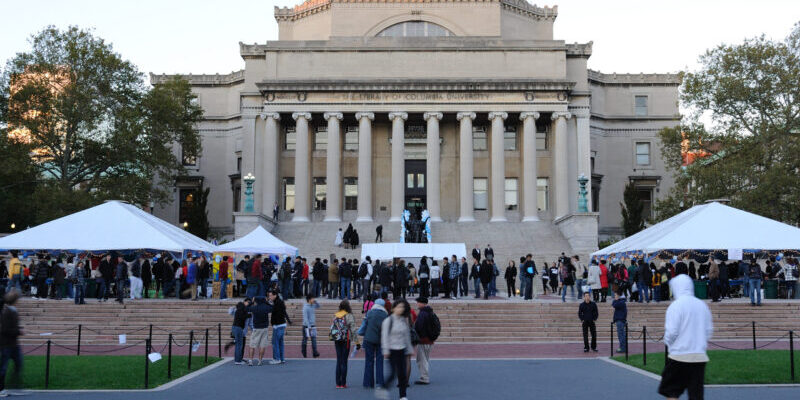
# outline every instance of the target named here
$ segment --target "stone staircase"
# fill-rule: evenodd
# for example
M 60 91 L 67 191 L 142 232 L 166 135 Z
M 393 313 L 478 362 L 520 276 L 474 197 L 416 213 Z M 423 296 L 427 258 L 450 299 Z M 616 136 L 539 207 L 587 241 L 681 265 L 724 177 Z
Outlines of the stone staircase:
M 545 261 L 552 262 L 563 252 L 571 255 L 570 245 L 556 227 L 549 221 L 527 223 L 500 223 L 478 222 L 467 223 L 447 222 L 437 222 L 432 225 L 433 242 L 442 243 L 465 243 L 468 254 L 476 243 L 483 249 L 490 243 L 495 251 L 495 256 L 500 266 L 504 268 L 510 258 L 518 262 L 520 257 L 531 252 L 539 266 Z M 347 229 L 347 223 L 320 222 L 308 223 L 294 223 L 286 221 L 278 224 L 272 232 L 275 236 L 299 249 L 300 254 L 312 259 L 315 257 L 328 258 L 334 253 L 338 258 L 344 257 L 361 259 L 361 249 L 344 249 L 333 245 L 338 228 Z M 400 234 L 400 223 L 383 221 L 368 223 L 353 223 L 353 226 L 359 233 L 361 243 L 374 243 L 375 229 L 379 224 L 383 225 L 383 242 L 398 242 Z
M 22 327 L 26 334 L 20 338 L 23 344 L 38 345 L 49 339 L 60 345 L 74 346 L 77 341 L 77 324 L 82 324 L 81 345 L 105 345 L 118 344 L 118 334 L 126 334 L 129 344 L 139 343 L 149 336 L 149 325 L 153 324 L 154 345 L 166 343 L 168 332 L 174 332 L 176 341 L 186 343 L 190 329 L 201 341 L 208 327 L 211 343 L 216 343 L 218 323 L 221 325 L 223 343 L 229 340 L 231 317 L 227 312 L 233 301 L 206 300 L 197 302 L 168 300 L 151 300 L 127 301 L 123 306 L 112 302 L 98 303 L 93 299 L 83 306 L 77 306 L 68 301 L 23 299 L 18 305 Z M 577 319 L 577 303 L 520 302 L 497 299 L 492 301 L 468 300 L 432 300 L 431 304 L 443 324 L 439 343 L 565 343 L 582 341 L 580 325 Z M 800 302 L 773 301 L 757 309 L 746 303 L 734 303 L 710 304 L 715 326 L 714 340 L 750 340 L 752 333 L 751 321 L 756 321 L 759 340 L 775 339 L 786 334 L 788 329 L 800 331 Z M 667 303 L 635 304 L 629 304 L 629 323 L 633 338 L 640 334 L 642 325 L 647 325 L 649 337 L 658 338 L 663 334 L 664 315 Z M 301 339 L 301 301 L 292 300 L 286 305 L 294 324 L 287 329 L 286 344 L 298 344 Z M 316 313 L 322 343 L 326 342 L 327 328 L 338 305 L 338 301 L 322 300 L 321 307 Z M 597 324 L 600 338 L 608 338 L 612 314 L 610 303 L 600 303 L 600 317 Z M 362 318 L 360 301 L 353 301 L 352 305 L 359 325 Z

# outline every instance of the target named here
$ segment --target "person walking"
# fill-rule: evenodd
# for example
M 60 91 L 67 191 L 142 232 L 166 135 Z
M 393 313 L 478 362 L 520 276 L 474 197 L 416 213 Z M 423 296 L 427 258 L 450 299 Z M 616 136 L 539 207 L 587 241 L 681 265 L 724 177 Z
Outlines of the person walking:
M 416 320 L 414 324 L 414 328 L 419 338 L 419 343 L 416 347 L 416 360 L 420 376 L 420 378 L 414 383 L 418 385 L 426 385 L 430 383 L 430 352 L 435 341 L 439 336 L 441 332 L 441 326 L 438 318 L 428 304 L 428 299 L 424 297 L 420 297 L 415 301 L 417 302 L 418 312 Z
M 432 263 L 430 267 L 430 275 L 431 293 L 431 297 L 438 297 L 440 285 L 441 285 L 441 271 L 437 261 L 432 259 Z
M 384 357 L 388 357 L 390 362 L 391 371 L 389 375 L 384 381 L 383 386 L 376 388 L 376 396 L 380 399 L 388 399 L 388 389 L 395 379 L 398 379 L 399 396 L 401 400 L 407 400 L 407 394 L 408 378 L 406 372 L 406 356 L 413 354 L 413 347 L 410 336 L 410 321 L 411 317 L 409 303 L 404 299 L 397 300 L 392 309 L 392 315 L 385 319 L 382 324 L 381 331 L 381 346 Z
M 359 268 L 359 277 L 361 280 L 362 293 L 362 297 L 365 301 L 370 293 L 371 295 L 371 284 L 374 270 L 370 256 L 366 256 L 364 260 Z
M 279 212 L 279 206 L 276 200 L 273 205 L 273 220 L 276 224 L 278 222 Z
M 307 343 L 310 338 L 312 347 L 312 354 L 313 358 L 318 358 L 320 355 L 317 348 L 317 331 L 315 323 L 316 317 L 316 311 L 320 306 L 313 296 L 312 294 L 306 295 L 306 301 L 303 305 L 302 312 L 303 319 L 302 334 L 301 351 L 303 358 L 307 358 Z
M 570 287 L 570 296 L 573 297 L 575 296 L 575 268 L 572 264 L 570 259 L 565 257 L 561 263 L 560 272 L 562 284 L 561 294 L 562 299 L 562 303 L 565 302 L 567 288 Z
M 473 264 L 472 264 L 469 278 L 472 279 L 474 288 L 475 296 L 473 297 L 477 299 L 481 297 L 480 282 L 480 266 L 477 259 L 473 258 Z
M 668 349 L 668 355 L 657 392 L 668 399 L 678 399 L 684 391 L 688 391 L 688 400 L 704 399 L 704 374 L 706 364 L 709 360 L 706 352 L 708 341 L 713 333 L 712 316 L 708 307 L 705 303 L 694 296 L 694 288 L 692 280 L 686 275 L 681 274 L 670 280 L 669 284 L 674 300 L 667 309 L 665 319 L 664 342 Z
M 272 312 L 272 306 L 267 303 L 265 298 L 259 296 L 254 299 L 254 303 L 246 308 L 246 312 L 251 315 L 253 327 L 250 342 L 250 359 L 247 364 L 252 367 L 254 364 L 256 348 L 258 350 L 258 361 L 256 365 L 261 366 L 265 351 L 268 345 L 268 333 L 267 329 L 269 325 L 269 313 Z
M 601 272 L 600 268 L 596 260 L 592 260 L 591 264 L 589 268 L 588 279 L 587 283 L 590 288 L 590 293 L 592 297 L 595 302 L 599 301 L 600 297 L 601 284 L 600 280 Z
M 188 265 L 186 276 L 186 282 L 189 286 L 190 296 L 192 301 L 197 301 L 197 297 L 198 293 L 197 291 L 198 277 L 198 269 L 199 257 L 195 256 Z
M 578 315 L 582 323 L 582 330 L 584 345 L 584 352 L 589 352 L 590 348 L 590 345 L 588 337 L 589 331 L 591 334 L 591 350 L 597 353 L 596 327 L 595 322 L 598 318 L 598 311 L 596 303 L 592 301 L 591 297 L 589 293 L 584 293 L 584 300 L 580 305 Z
M 458 291 L 461 272 L 461 265 L 455 255 L 452 255 L 450 264 L 449 275 L 449 282 L 450 288 L 449 293 L 452 293 L 452 298 L 457 299 L 459 294 Z
M 338 247 L 342 247 L 344 240 L 344 233 L 341 227 L 339 229 L 336 234 L 334 245 Z
M 532 254 L 528 253 L 526 256 L 524 267 L 525 279 L 525 300 L 532 300 L 533 292 L 533 279 L 537 274 L 535 263 L 532 258 Z
M 339 266 L 339 277 L 340 285 L 339 298 L 340 300 L 344 299 L 351 300 L 351 294 L 352 270 L 353 268 L 351 264 L 347 259 L 343 257 Z
M 5 294 L 3 298 L 4 302 L 0 316 L 0 345 L 0 397 L 7 397 L 9 394 L 5 387 L 7 367 L 10 360 L 13 360 L 15 365 L 13 381 L 22 386 L 21 380 L 23 363 L 21 350 L 18 339 L 22 334 L 19 322 L 19 314 L 15 306 L 21 294 L 16 290 L 12 290 Z
M 219 265 L 218 275 L 220 283 L 220 300 L 224 300 L 227 299 L 227 287 L 229 280 L 228 272 L 229 272 L 228 256 L 223 256 L 222 260 Z
M 491 265 L 489 260 L 483 260 L 480 267 L 479 272 L 479 276 L 483 291 L 484 291 L 484 300 L 488 300 L 490 293 L 489 284 L 491 281 L 493 273 L 493 269 Z
M 285 363 L 284 340 L 285 332 L 287 325 L 291 325 L 291 321 L 289 318 L 284 301 L 281 299 L 277 290 L 274 289 L 269 292 L 269 301 L 272 307 L 270 318 L 270 322 L 272 326 L 272 341 L 273 359 L 268 363 L 271 365 L 281 364 Z
M 115 281 L 116 301 L 121 304 L 123 304 L 124 292 L 124 285 L 128 278 L 128 265 L 126 261 L 122 257 L 118 257 L 115 274 Z
M 601 298 L 600 302 L 605 303 L 608 294 L 609 284 L 609 270 L 606 264 L 606 260 L 601 260 L 599 267 L 600 271 L 600 279 L 601 293 L 600 291 Z
M 382 237 L 382 232 L 383 228 L 382 225 L 379 224 L 376 228 L 376 237 L 375 242 L 383 242 Z
M 749 264 L 747 277 L 749 281 L 749 285 L 750 297 L 751 306 L 761 306 L 761 283 L 763 278 L 763 274 L 761 268 L 757 263 L 754 256 L 752 257 Z
M 347 388 L 347 380 L 348 360 L 351 343 L 353 340 L 358 348 L 361 347 L 355 327 L 355 321 L 349 301 L 345 299 L 340 302 L 338 310 L 334 315 L 334 319 L 331 328 L 331 333 L 330 337 L 334 342 L 336 353 L 336 370 L 335 374 L 336 388 L 341 389 Z
M 517 273 L 517 269 L 514 261 L 510 259 L 504 274 L 505 279 L 507 284 L 507 290 L 509 299 L 510 298 L 514 297 L 516 293 L 516 286 L 515 281 Z
M 427 298 L 430 294 L 430 268 L 428 265 L 426 256 L 423 256 L 420 262 L 418 270 L 418 274 L 420 290 L 420 296 Z
M 627 313 L 626 297 L 618 292 L 614 294 L 614 299 L 612 302 L 612 306 L 614 310 L 613 318 L 613 322 L 616 326 L 619 345 L 617 352 L 622 353 L 626 351 L 627 347 L 626 335 Z
M 242 302 L 238 302 L 235 306 L 234 316 L 231 331 L 234 341 L 235 348 L 234 355 L 234 365 L 243 365 L 244 349 L 244 343 L 245 325 L 248 318 L 245 304 Z
M 460 264 L 459 285 L 460 293 L 459 293 L 461 297 L 468 297 L 468 285 L 469 267 L 466 261 L 466 257 L 461 257 Z
M 377 385 L 382 386 L 384 381 L 383 370 L 383 356 L 381 344 L 382 326 L 383 321 L 388 317 L 388 313 L 385 308 L 385 301 L 382 299 L 377 299 L 366 314 L 358 331 L 358 335 L 363 336 L 363 342 L 365 353 L 365 365 L 363 383 L 364 388 L 373 388 Z

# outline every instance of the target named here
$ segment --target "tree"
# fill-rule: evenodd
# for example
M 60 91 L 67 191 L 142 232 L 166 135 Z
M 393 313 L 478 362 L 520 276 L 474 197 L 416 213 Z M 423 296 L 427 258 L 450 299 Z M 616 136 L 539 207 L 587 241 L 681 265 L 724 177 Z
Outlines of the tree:
M 644 220 L 642 215 L 643 213 L 644 206 L 639 196 L 633 183 L 628 183 L 625 187 L 623 198 L 624 203 L 620 203 L 622 216 L 622 227 L 626 237 L 630 236 L 644 229 Z
M 30 157 L 30 148 L 23 143 L 19 143 L 11 139 L 5 129 L 0 129 L 0 232 L 14 232 L 35 224 L 35 215 L 32 200 L 37 181 L 36 171 Z
M 800 223 L 800 169 L 800 84 L 800 22 L 782 42 L 767 39 L 763 36 L 734 45 L 720 45 L 700 57 L 701 67 L 699 71 L 684 74 L 680 100 L 689 111 L 684 126 L 660 131 L 661 147 L 666 165 L 674 173 L 676 185 L 665 199 L 657 203 L 658 218 L 664 219 L 682 210 L 711 199 L 728 198 L 732 206 L 792 224 Z M 697 122 L 702 113 L 709 113 L 714 123 L 707 127 Z M 685 156 L 696 156 L 692 161 Z
M 193 234 L 205 240 L 208 238 L 210 231 L 210 227 L 208 219 L 207 205 L 210 188 L 200 188 L 194 191 L 192 204 L 188 214 L 188 231 Z
M 0 80 L 0 103 L 2 122 L 16 133 L 16 139 L 24 142 L 32 148 L 35 169 L 43 184 L 37 188 L 44 207 L 54 207 L 41 212 L 57 216 L 111 198 L 126 200 L 139 205 L 168 202 L 175 178 L 184 172 L 176 147 L 180 145 L 185 154 L 200 154 L 200 139 L 195 127 L 203 112 L 193 102 L 194 97 L 187 81 L 177 80 L 150 89 L 144 83 L 144 77 L 134 65 L 113 51 L 113 47 L 88 31 L 73 27 L 63 31 L 50 26 L 31 38 L 32 49 L 9 60 Z M 59 205 L 53 200 L 74 200 Z

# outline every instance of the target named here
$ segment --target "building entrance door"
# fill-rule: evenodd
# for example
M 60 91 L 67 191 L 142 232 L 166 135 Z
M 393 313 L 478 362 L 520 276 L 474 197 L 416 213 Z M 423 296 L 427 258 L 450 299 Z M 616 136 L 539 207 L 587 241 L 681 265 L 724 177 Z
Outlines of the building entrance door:
M 411 218 L 416 219 L 420 219 L 422 210 L 426 208 L 426 160 L 405 160 L 405 208 L 411 212 Z

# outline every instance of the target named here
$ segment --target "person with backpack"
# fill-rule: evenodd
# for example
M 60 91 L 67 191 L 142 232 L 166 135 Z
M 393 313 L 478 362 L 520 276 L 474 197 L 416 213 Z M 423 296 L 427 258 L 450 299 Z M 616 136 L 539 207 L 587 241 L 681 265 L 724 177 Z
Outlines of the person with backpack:
M 377 299 L 363 318 L 361 326 L 358 331 L 358 335 L 363 337 L 363 341 L 365 353 L 365 365 L 363 383 L 364 388 L 373 388 L 375 385 L 382 386 L 384 381 L 383 370 L 383 355 L 381 347 L 381 332 L 383 320 L 388 317 L 388 313 L 385 308 L 386 302 L 382 299 Z
M 336 368 L 335 377 L 337 390 L 347 388 L 347 366 L 351 343 L 351 341 L 355 342 L 357 349 L 361 347 L 358 335 L 356 335 L 355 320 L 348 300 L 342 300 L 334 317 L 330 332 L 330 339 L 334 342 L 336 353 Z
M 490 260 L 484 259 L 479 269 L 479 277 L 484 293 L 484 300 L 488 300 L 491 292 L 489 287 L 493 274 L 493 269 L 490 264 Z
M 419 337 L 419 343 L 416 347 L 416 359 L 420 377 L 415 383 L 419 385 L 426 385 L 430 383 L 429 371 L 430 367 L 430 354 L 433 344 L 438 338 L 441 332 L 441 324 L 439 319 L 428 304 L 428 299 L 424 297 L 417 298 L 418 315 L 414 327 Z
M 385 379 L 382 387 L 376 388 L 376 397 L 380 399 L 388 399 L 388 389 L 396 377 L 398 381 L 399 394 L 400 400 L 406 400 L 406 396 L 408 383 L 408 378 L 406 372 L 406 356 L 413 353 L 413 348 L 410 331 L 411 327 L 410 321 L 411 316 L 409 303 L 404 299 L 400 299 L 394 303 L 391 315 L 383 321 L 381 328 L 381 347 L 384 357 L 389 357 L 391 370 L 390 375 Z
M 371 294 L 372 288 L 371 282 L 373 273 L 373 267 L 371 263 L 371 259 L 368 255 L 359 267 L 358 274 L 361 281 L 361 290 L 362 298 L 365 299 Z

